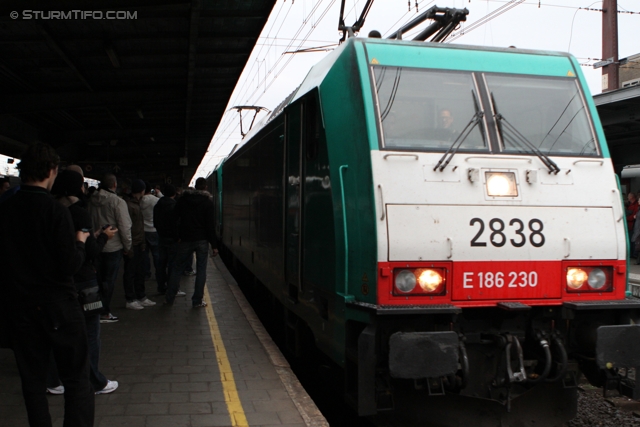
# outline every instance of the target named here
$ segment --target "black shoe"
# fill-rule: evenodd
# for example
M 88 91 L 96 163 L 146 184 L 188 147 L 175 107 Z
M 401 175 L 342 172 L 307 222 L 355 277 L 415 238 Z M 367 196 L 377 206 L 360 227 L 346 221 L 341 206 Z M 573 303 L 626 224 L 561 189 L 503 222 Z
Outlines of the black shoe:
M 189 271 L 184 271 L 183 274 L 185 276 L 192 276 L 196 274 L 197 273 L 193 270 L 187 270 Z

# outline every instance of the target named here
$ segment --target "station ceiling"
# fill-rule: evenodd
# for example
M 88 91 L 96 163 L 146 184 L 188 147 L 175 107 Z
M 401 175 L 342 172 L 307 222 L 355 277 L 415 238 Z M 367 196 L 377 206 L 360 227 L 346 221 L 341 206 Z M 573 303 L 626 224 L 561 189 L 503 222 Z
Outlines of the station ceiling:
M 186 185 L 195 172 L 221 119 L 232 92 L 274 5 L 277 0 L 111 0 L 96 1 L 76 0 L 54 1 L 6 1 L 0 4 L 0 132 L 0 153 L 18 158 L 26 145 L 35 141 L 47 142 L 56 148 L 64 163 L 82 165 L 87 176 L 98 179 L 106 172 L 114 172 L 121 177 Z
M 601 120 L 616 172 L 620 173 L 625 165 L 640 164 L 640 86 L 619 89 L 594 96 L 594 100 Z

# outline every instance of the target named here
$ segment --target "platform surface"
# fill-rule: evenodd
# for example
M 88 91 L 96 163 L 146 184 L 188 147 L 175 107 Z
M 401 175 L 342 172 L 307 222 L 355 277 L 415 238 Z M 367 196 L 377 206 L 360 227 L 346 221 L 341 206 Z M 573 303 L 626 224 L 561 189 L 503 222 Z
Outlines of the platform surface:
M 163 306 L 164 297 L 157 295 L 154 279 L 146 281 L 147 296 L 158 304 L 138 311 L 126 309 L 121 279 L 117 282 L 112 304 L 114 314 L 120 318 L 119 323 L 101 324 L 102 344 L 100 368 L 107 379 L 119 381 L 119 388 L 111 394 L 96 395 L 95 427 L 104 427 L 286 426 L 290 427 L 329 426 L 301 386 L 277 348 L 272 342 L 219 258 L 209 259 L 205 300 L 211 303 L 205 308 L 190 308 L 195 276 L 182 277 L 181 288 L 187 293 L 186 297 L 177 297 L 173 306 Z M 0 349 L 0 426 L 27 427 L 28 421 L 12 350 Z M 48 400 L 54 426 L 62 426 L 64 397 L 49 395 Z

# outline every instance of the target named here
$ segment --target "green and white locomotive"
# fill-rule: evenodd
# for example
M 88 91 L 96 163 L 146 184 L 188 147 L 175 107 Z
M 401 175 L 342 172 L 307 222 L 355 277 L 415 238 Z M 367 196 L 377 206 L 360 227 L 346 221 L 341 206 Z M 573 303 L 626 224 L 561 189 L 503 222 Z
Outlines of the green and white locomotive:
M 591 383 L 638 397 L 636 387 L 620 375 L 621 369 L 638 366 L 640 326 L 635 326 L 640 304 L 626 297 L 628 241 L 620 192 L 598 115 L 577 61 L 567 53 L 491 48 L 368 38 L 350 38 L 311 70 L 302 83 L 212 176 L 218 209 L 218 227 L 224 256 L 245 266 L 285 308 L 289 330 L 303 323 L 312 334 L 317 347 L 345 370 L 345 396 L 362 416 L 379 415 L 391 409 L 394 419 L 403 424 L 414 418 L 447 425 L 454 419 L 462 425 L 556 425 L 575 416 L 578 378 L 583 373 Z

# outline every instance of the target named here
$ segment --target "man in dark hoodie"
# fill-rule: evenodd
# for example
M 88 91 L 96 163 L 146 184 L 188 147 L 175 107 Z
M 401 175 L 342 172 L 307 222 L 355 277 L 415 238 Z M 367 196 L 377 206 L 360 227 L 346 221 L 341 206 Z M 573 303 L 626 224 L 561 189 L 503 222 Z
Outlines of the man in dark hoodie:
M 166 294 L 168 279 L 175 266 L 175 261 L 178 237 L 177 226 L 174 215 L 176 188 L 169 184 L 165 184 L 163 196 L 160 198 L 153 209 L 153 224 L 158 234 L 159 239 L 158 258 L 158 262 L 156 272 L 156 277 L 158 293 L 162 295 Z M 184 292 L 178 291 L 178 296 L 184 296 Z
M 176 266 L 170 274 L 166 296 L 166 304 L 172 305 L 178 291 L 180 276 L 188 259 L 195 250 L 196 256 L 196 275 L 194 292 L 192 296 L 192 307 L 205 307 L 207 303 L 203 300 L 206 277 L 207 258 L 210 244 L 212 248 L 214 256 L 218 254 L 214 218 L 214 207 L 211 194 L 207 192 L 207 184 L 203 177 L 196 180 L 195 190 L 186 190 L 176 204 L 174 211 L 175 220 L 177 225 L 179 241 L 177 247 Z
M 60 376 L 65 386 L 65 426 L 89 427 L 94 425 L 94 394 L 89 381 L 88 343 L 84 317 L 72 278 L 85 261 L 85 243 L 89 233 L 81 230 L 75 231 L 69 210 L 53 199 L 49 193 L 58 173 L 59 157 L 49 145 L 35 142 L 22 154 L 19 166 L 22 182 L 20 191 L 0 205 L 0 271 L 4 272 L 0 286 L 0 314 L 6 315 L 11 343 L 21 379 L 23 395 L 30 425 L 35 426 L 52 425 L 46 394 L 46 379 L 50 353 L 53 352 Z

